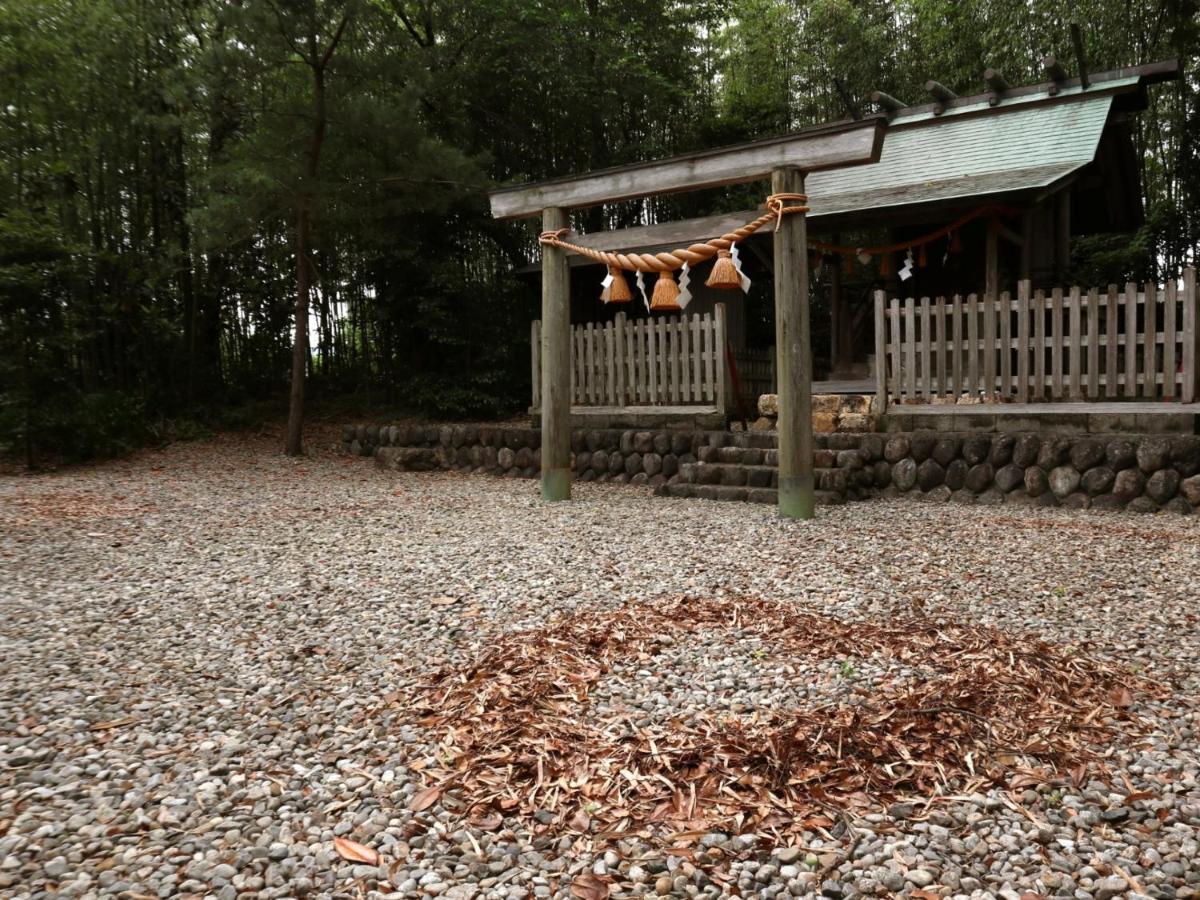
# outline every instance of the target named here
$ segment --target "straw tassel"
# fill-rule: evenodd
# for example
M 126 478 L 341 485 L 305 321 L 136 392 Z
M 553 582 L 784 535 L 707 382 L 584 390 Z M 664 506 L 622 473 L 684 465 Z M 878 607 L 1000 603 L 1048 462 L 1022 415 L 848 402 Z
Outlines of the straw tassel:
M 886 252 L 880 255 L 879 275 L 884 278 L 890 277 L 893 273 L 892 259 L 891 254 Z
M 926 245 L 922 244 L 919 248 L 918 253 L 918 266 L 924 269 L 927 265 L 927 256 Z
M 854 274 L 854 256 L 848 252 L 843 255 L 843 274 L 848 277 L 852 277 Z
M 952 232 L 949 247 L 949 253 L 958 253 L 963 250 L 961 238 L 959 232 L 956 230 Z
M 609 270 L 612 280 L 607 290 L 608 295 L 607 302 L 612 303 L 627 303 L 631 301 L 632 295 L 628 283 L 622 270 L 614 266 L 610 266 Z
M 670 312 L 679 311 L 683 308 L 678 304 L 679 289 L 671 271 L 661 271 L 653 291 L 650 307 L 652 311 Z
M 721 249 L 718 253 L 711 272 L 705 284 L 709 287 L 724 290 L 738 290 L 741 286 L 741 280 L 729 250 Z M 658 290 L 656 285 L 656 296 Z

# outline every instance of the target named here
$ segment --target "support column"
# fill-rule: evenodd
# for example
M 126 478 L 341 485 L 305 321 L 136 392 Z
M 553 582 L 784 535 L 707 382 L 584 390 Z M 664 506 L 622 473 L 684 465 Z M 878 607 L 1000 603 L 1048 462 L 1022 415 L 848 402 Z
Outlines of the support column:
M 785 215 L 774 235 L 774 259 L 779 448 L 778 510 L 781 517 L 811 519 L 815 510 L 811 387 L 812 371 L 809 320 L 809 283 L 806 216 L 802 212 Z M 777 169 L 772 176 L 772 193 L 804 193 L 804 175 L 796 168 Z
M 570 433 L 571 380 L 570 347 L 571 331 L 569 297 L 569 271 L 565 250 L 542 244 L 541 448 L 541 480 L 543 501 L 570 500 L 571 486 Z M 555 231 L 569 226 L 567 213 L 560 208 L 543 209 L 543 231 Z
M 994 221 L 989 221 L 986 234 L 985 251 L 985 297 L 992 301 L 998 301 L 999 293 L 999 230 L 998 223 Z
M 841 321 L 842 317 L 841 302 L 841 271 L 840 260 L 835 260 L 830 272 L 830 362 L 829 379 L 836 379 L 841 366 Z M 832 237 L 832 243 L 840 245 L 840 234 L 835 233 Z
M 1028 209 L 1023 212 L 1021 222 L 1021 232 L 1023 241 L 1021 247 L 1019 280 L 1028 280 L 1032 279 L 1034 228 L 1034 209 Z
M 1058 206 L 1056 224 L 1056 253 L 1054 277 L 1060 284 L 1065 281 L 1070 262 L 1071 212 L 1071 187 L 1066 187 L 1061 190 L 1058 196 Z
M 840 265 L 836 264 L 832 267 L 830 279 L 831 289 L 831 305 L 836 314 L 834 325 L 835 331 L 834 350 L 831 362 L 831 379 L 848 378 L 853 377 L 854 358 L 853 343 L 853 319 L 842 292 L 842 270 Z M 834 244 L 841 244 L 841 234 L 835 233 L 832 238 Z

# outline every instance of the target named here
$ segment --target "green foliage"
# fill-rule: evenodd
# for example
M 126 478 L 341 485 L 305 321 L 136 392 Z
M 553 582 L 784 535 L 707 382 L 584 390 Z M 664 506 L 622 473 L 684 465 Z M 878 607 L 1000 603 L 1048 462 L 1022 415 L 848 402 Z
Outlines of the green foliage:
M 113 457 L 127 453 L 145 443 L 151 433 L 146 420 L 145 408 L 141 398 L 117 391 L 82 393 L 72 405 L 57 408 L 46 424 L 42 435 L 47 453 L 74 461 Z
M 444 380 L 432 376 L 418 374 L 409 379 L 404 386 L 404 392 L 411 402 L 413 410 L 424 416 L 436 419 L 487 419 L 495 417 L 507 409 L 499 401 L 494 390 L 495 385 L 486 383 L 487 380 L 467 375 L 448 389 Z
M 536 283 L 512 273 L 537 257 L 536 227 L 491 221 L 483 191 L 490 185 L 550 177 L 786 131 L 866 110 L 875 88 L 917 103 L 930 77 L 963 94 L 980 90 L 983 67 L 999 67 L 1013 84 L 1039 80 L 1042 54 L 1072 60 L 1067 15 L 1082 23 L 1093 70 L 1176 56 L 1190 65 L 1186 80 L 1154 87 L 1133 131 L 1148 202 L 1146 225 L 1132 238 L 1092 237 L 1072 248 L 1079 279 L 1087 284 L 1160 277 L 1195 259 L 1200 242 L 1200 88 L 1192 70 L 1200 43 L 1198 0 L 1139 5 L 1108 0 L 1006 4 L 974 0 L 711 0 L 688 4 L 646 0 L 461 0 L 455 3 L 405 0 L 25 0 L 0 5 L 0 80 L 7 89 L 0 125 L 0 446 L 35 462 L 42 434 L 50 452 L 100 456 L 134 444 L 222 427 L 221 410 L 250 410 L 286 396 L 290 370 L 298 208 L 311 212 L 311 394 L 367 396 L 431 415 L 479 417 L 517 413 L 529 402 L 528 327 L 536 312 Z M 745 207 L 761 198 L 761 185 L 615 204 L 574 215 L 583 231 Z M 318 169 L 309 170 L 316 119 L 312 47 L 327 48 L 346 22 L 323 76 L 326 127 Z
M 81 393 L 62 388 L 41 394 L 31 416 L 23 401 L 8 392 L 0 395 L 0 453 L 25 459 L 33 468 L 48 463 L 89 461 L 123 455 L 145 444 L 154 435 L 140 398 L 113 391 Z

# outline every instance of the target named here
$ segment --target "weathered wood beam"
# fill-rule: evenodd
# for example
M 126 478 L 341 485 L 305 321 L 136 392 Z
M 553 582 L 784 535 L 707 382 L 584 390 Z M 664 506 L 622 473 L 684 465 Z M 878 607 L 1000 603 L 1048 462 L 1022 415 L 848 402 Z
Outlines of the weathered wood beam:
M 936 100 L 943 102 L 948 102 L 957 98 L 957 94 L 952 91 L 948 88 L 935 80 L 928 80 L 925 84 L 925 90 Z
M 564 249 L 542 244 L 542 315 L 541 462 L 541 484 L 543 501 L 569 500 L 571 493 L 570 424 L 571 388 L 569 280 L 569 270 Z M 548 208 L 543 211 L 543 231 L 556 231 L 569 225 L 569 217 L 563 209 Z
M 841 268 L 840 261 L 835 258 L 829 272 L 830 288 L 830 373 L 838 373 L 842 360 L 841 326 L 843 319 L 849 319 L 848 315 L 843 315 L 841 292 Z M 841 240 L 840 234 L 834 233 L 831 243 L 840 244 Z
M 596 250 L 654 252 L 703 241 L 738 228 L 764 212 L 759 208 L 643 226 L 571 236 L 571 242 Z M 921 224 L 938 225 L 962 213 L 964 200 L 959 198 L 940 204 L 926 204 L 918 208 L 900 206 L 887 209 L 862 210 L 847 214 L 839 214 L 829 217 L 820 213 L 820 198 L 814 197 L 817 205 L 806 217 L 810 224 L 820 223 L 823 232 L 832 222 L 838 227 L 857 227 L 884 222 L 902 224 Z M 759 238 L 770 234 L 770 226 L 759 230 L 754 240 L 745 243 L 752 253 Z M 576 265 L 581 258 L 569 252 L 567 257 Z M 583 259 L 583 264 L 593 264 Z
M 1089 79 L 1083 42 L 1081 29 L 1078 23 L 1072 22 L 1069 27 L 1074 51 L 1078 68 L 1081 87 L 1083 90 L 1087 90 L 1089 86 Z
M 687 191 L 762 180 L 779 167 L 794 166 L 806 172 L 873 162 L 879 159 L 886 122 L 883 117 L 873 117 L 857 122 L 846 122 L 809 129 L 787 136 L 594 172 L 589 174 L 497 190 L 490 193 L 492 216 L 499 219 L 521 218 L 539 214 L 544 208 L 577 208 L 677 191 Z
M 1180 79 L 1184 70 L 1179 60 L 1165 60 L 1157 62 L 1094 73 L 1089 73 L 1089 90 L 1104 89 L 1107 84 L 1111 91 L 1131 92 L 1147 85 Z M 1055 95 L 1061 91 L 1080 86 L 1079 78 L 1068 78 L 1060 83 L 1040 83 L 1017 86 L 1010 85 L 1002 98 L 1006 101 L 1027 98 L 1032 99 Z M 895 113 L 888 113 L 890 119 L 894 116 L 900 118 L 934 111 L 938 104 L 933 102 L 903 107 Z M 945 110 L 992 100 L 991 91 L 976 95 L 964 96 L 944 105 Z M 1140 81 L 1140 85 L 1124 86 L 1112 89 L 1110 82 L 1136 78 Z
M 1058 195 L 1058 206 L 1056 220 L 1056 246 L 1055 277 L 1061 280 L 1065 279 L 1070 260 L 1071 216 L 1071 190 L 1062 190 Z
M 778 512 L 786 518 L 811 519 L 815 514 L 815 499 L 812 410 L 812 370 L 809 325 L 809 279 L 806 219 L 802 212 L 784 217 L 774 234 L 776 346 L 779 414 L 778 421 Z M 796 169 L 784 168 L 772 175 L 772 190 L 776 193 L 804 193 L 804 174 Z
M 992 220 L 989 224 L 986 234 L 985 247 L 985 295 L 989 302 L 997 302 L 999 297 L 999 247 L 998 243 L 999 231 L 999 222 Z M 988 385 L 988 393 L 994 389 L 994 385 Z
M 891 95 L 881 91 L 873 91 L 871 95 L 871 101 L 888 114 L 894 114 L 906 108 L 907 104 Z
M 608 231 L 600 231 L 582 235 L 572 235 L 570 241 L 592 249 L 614 251 L 623 251 L 634 248 L 647 250 L 688 244 L 707 239 L 735 230 L 762 213 L 761 209 L 735 212 Z
M 1033 251 L 1034 244 L 1033 239 L 1035 212 L 1034 208 L 1028 208 L 1022 214 L 1021 226 L 1023 239 L 1021 249 L 1019 277 L 1023 280 L 1027 280 L 1031 278 Z
M 1067 73 L 1055 56 L 1051 55 L 1045 55 L 1042 60 L 1042 65 L 1046 76 L 1053 82 L 1047 91 L 1051 95 L 1055 95 L 1068 77 Z
M 1001 93 L 1008 90 L 1009 86 L 1007 80 L 1001 71 L 995 68 L 990 67 L 985 69 L 984 74 L 984 79 L 991 89 L 993 91 Z
M 984 79 L 990 89 L 988 96 L 988 101 L 990 106 L 996 106 L 1000 101 L 1009 89 L 1009 85 L 1003 74 L 997 69 L 989 67 L 984 71 Z
M 951 90 L 935 80 L 928 80 L 925 84 L 926 91 L 934 98 L 935 102 L 933 109 L 934 115 L 940 115 L 945 111 L 946 105 L 957 98 L 957 95 Z

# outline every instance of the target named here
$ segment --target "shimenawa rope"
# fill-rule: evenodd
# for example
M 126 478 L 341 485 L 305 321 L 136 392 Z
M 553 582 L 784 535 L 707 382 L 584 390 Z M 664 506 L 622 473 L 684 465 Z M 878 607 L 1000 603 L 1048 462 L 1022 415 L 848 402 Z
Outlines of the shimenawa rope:
M 783 193 L 770 195 L 765 202 L 769 212 L 733 231 L 703 243 L 693 244 L 687 248 L 654 254 L 638 253 L 619 253 L 588 248 L 562 240 L 563 236 L 570 233 L 569 227 L 539 234 L 539 243 L 563 248 L 616 268 L 651 273 L 676 270 L 686 262 L 692 266 L 711 258 L 752 234 L 770 221 L 775 220 L 777 230 L 785 214 L 808 211 L 806 194 Z M 1005 216 L 1014 214 L 1013 208 L 986 204 L 947 225 L 917 237 L 887 245 L 860 247 L 844 246 L 809 240 L 809 247 L 822 252 L 855 255 L 862 253 L 873 256 L 919 247 L 951 234 L 972 220 L 984 216 Z M 787 206 L 788 201 L 798 205 Z
M 806 194 L 782 193 L 768 196 L 766 203 L 769 212 L 733 231 L 705 242 L 694 244 L 686 248 L 652 254 L 646 253 L 619 253 L 588 248 L 561 239 L 570 229 L 542 232 L 539 236 L 539 243 L 573 251 L 601 263 L 621 269 L 651 273 L 677 270 L 684 265 L 694 266 L 716 256 L 722 250 L 728 250 L 735 243 L 744 239 L 769 222 L 775 221 L 777 229 L 784 215 L 808 211 Z M 785 205 L 791 201 L 798 205 Z

